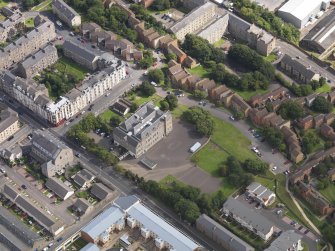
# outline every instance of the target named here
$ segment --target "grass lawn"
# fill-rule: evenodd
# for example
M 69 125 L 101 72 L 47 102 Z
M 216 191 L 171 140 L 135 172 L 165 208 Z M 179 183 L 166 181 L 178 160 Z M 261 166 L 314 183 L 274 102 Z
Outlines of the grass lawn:
M 29 27 L 34 27 L 34 18 L 32 17 L 25 20 L 25 26 L 31 28 Z
M 85 75 L 88 71 L 83 68 L 71 60 L 68 59 L 64 57 L 63 57 L 59 59 L 55 65 L 56 69 L 61 72 L 65 74 L 70 74 L 75 76 L 80 80 L 84 79 Z
M 323 86 L 315 90 L 317 91 L 314 92 L 318 93 L 322 93 L 329 92 L 331 91 L 331 86 L 327 84 L 324 84 Z
M 104 120 L 102 121 L 109 122 L 111 118 L 115 117 L 119 117 L 123 120 L 121 121 L 124 121 L 124 118 L 121 116 L 117 114 L 113 111 L 111 109 L 107 109 L 105 112 L 100 115 L 100 117 Z
M 215 124 L 214 132 L 211 138 L 212 142 L 221 147 L 229 154 L 235 156 L 238 160 L 243 161 L 249 158 L 254 159 L 257 157 L 250 150 L 250 146 L 251 142 L 237 129 L 231 124 L 223 121 L 215 117 L 213 117 Z M 215 155 L 212 157 L 216 157 Z
M 189 108 L 187 106 L 180 104 L 178 104 L 177 108 L 175 108 L 172 112 L 173 119 L 174 118 L 180 118 L 184 111 L 185 111 Z
M 196 162 L 200 167 L 214 176 L 220 176 L 220 171 L 217 167 L 226 160 L 229 155 L 227 153 L 211 142 L 210 142 L 206 145 L 199 151 L 194 155 L 192 157 L 192 161 Z
M 8 1 L 0 0 L 0 8 L 4 7 L 8 5 Z
M 155 105 L 159 106 L 159 103 L 162 99 L 162 97 L 161 97 L 156 94 L 153 95 L 148 97 L 137 96 L 136 94 L 135 94 L 130 97 L 131 102 L 132 101 L 133 101 L 139 106 L 149 101 L 153 101 Z
M 0 14 L 0 21 L 4 21 L 6 18 L 6 17 Z M 1 1 L 0 3 L 1 5 Z
M 278 56 L 272 53 L 267 56 L 263 58 L 265 59 L 265 60 L 271 63 L 278 59 Z
M 267 178 L 259 176 L 256 176 L 254 177 L 256 182 L 258 182 L 264 186 L 272 190 L 273 192 L 275 185 L 275 183 L 273 178 L 269 177 Z M 266 176 L 270 176 L 269 174 Z
M 237 93 L 246 101 L 249 101 L 251 97 L 257 94 L 263 94 L 269 91 L 270 90 L 257 89 L 259 90 L 253 91 L 247 91 L 233 90 Z
M 208 70 L 207 70 L 202 66 L 200 65 L 192 69 L 187 69 L 187 70 L 190 74 L 195 75 L 201 78 L 205 78 L 209 76 L 209 74 Z
M 36 6 L 35 6 L 30 10 L 35 11 L 43 11 L 51 9 L 51 6 L 52 0 L 47 0 L 43 2 Z
M 220 47 L 225 41 L 222 37 L 221 39 L 213 44 L 215 47 Z
M 326 189 L 320 190 L 319 191 L 321 194 L 331 202 L 335 202 L 335 185 L 334 183 L 330 183 L 328 187 Z

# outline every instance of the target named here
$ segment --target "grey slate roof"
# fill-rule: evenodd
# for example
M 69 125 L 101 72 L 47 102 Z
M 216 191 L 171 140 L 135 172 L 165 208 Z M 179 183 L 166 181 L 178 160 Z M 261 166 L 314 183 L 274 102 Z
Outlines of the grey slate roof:
M 95 183 L 92 187 L 90 191 L 94 196 L 101 200 L 105 199 L 108 195 L 112 193 L 113 191 L 101 183 Z
M 26 58 L 21 64 L 23 67 L 24 68 L 29 68 L 36 64 L 44 58 L 49 56 L 51 54 L 57 53 L 57 49 L 52 45 L 48 45 L 45 47 L 40 49 L 35 53 Z
M 39 150 L 43 151 L 43 153 L 51 159 L 54 160 L 58 155 L 61 149 L 67 149 L 67 147 L 64 143 L 57 139 L 49 133 L 45 131 L 37 130 L 33 132 L 32 143 L 33 146 L 38 148 Z
M 71 7 L 62 0 L 53 0 L 52 5 L 56 8 L 66 16 L 68 20 L 72 20 L 75 16 L 79 16 L 79 14 Z
M 223 206 L 223 209 L 226 210 L 235 215 L 250 225 L 254 228 L 259 232 L 263 233 L 264 235 L 268 234 L 273 226 L 273 225 L 269 220 L 262 216 L 260 214 L 249 207 L 248 207 L 241 202 L 233 198 L 229 197 Z
M 85 214 L 86 213 L 88 209 L 92 208 L 92 206 L 87 200 L 83 198 L 78 198 L 80 199 L 77 199 L 75 203 L 74 203 L 72 207 L 73 207 L 74 210 L 82 214 Z
M 171 113 L 169 111 L 165 112 L 162 111 L 151 102 L 148 102 L 137 110 L 134 114 L 122 123 L 121 122 L 120 126 L 114 129 L 113 133 L 121 138 L 127 138 L 127 142 L 131 145 L 135 147 L 139 142 L 154 131 L 158 123 L 166 116 L 171 116 Z
M 316 73 L 308 64 L 301 59 L 297 59 L 293 58 L 286 54 L 285 54 L 282 59 L 281 62 L 283 62 L 288 65 L 290 65 L 293 69 L 297 71 L 304 76 L 308 80 L 312 79 L 315 75 Z
M 48 189 L 52 190 L 56 195 L 63 199 L 70 193 L 74 193 L 74 190 L 71 188 L 67 186 L 61 181 L 56 178 L 52 178 L 54 177 L 48 179 L 45 185 Z
M 231 232 L 215 221 L 205 214 L 203 214 L 197 219 L 196 223 L 197 229 L 198 229 L 205 233 L 206 235 L 219 243 L 221 242 L 225 243 L 225 244 L 229 251 L 254 251 L 254 248 L 252 247 L 244 241 Z
M 130 195 L 132 196 L 126 196 L 117 198 L 114 202 L 113 204 L 117 206 L 121 209 L 125 211 L 126 211 L 132 206 L 136 203 L 139 202 L 140 199 L 134 195 Z
M 83 186 L 84 186 L 86 182 L 90 182 L 89 181 L 94 179 L 95 176 L 92 173 L 85 169 L 82 170 L 75 175 L 73 179 L 75 182 L 77 184 L 82 187 Z
M 271 243 L 270 247 L 264 250 L 265 251 L 286 251 L 293 247 L 294 243 L 295 244 L 300 240 L 302 239 L 302 235 L 298 234 L 293 230 L 290 230 L 283 232 L 278 238 Z
M 95 51 L 89 49 L 80 45 L 79 43 L 75 43 L 71 41 L 67 40 L 66 39 L 63 45 L 63 49 L 64 51 L 68 51 L 72 54 L 76 54 L 79 57 L 83 59 L 88 62 L 94 62 L 99 55 L 96 54 Z

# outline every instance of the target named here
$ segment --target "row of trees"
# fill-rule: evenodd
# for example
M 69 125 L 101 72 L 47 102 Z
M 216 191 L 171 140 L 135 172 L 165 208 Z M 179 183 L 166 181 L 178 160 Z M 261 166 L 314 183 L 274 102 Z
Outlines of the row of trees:
M 89 113 L 77 124 L 72 127 L 67 133 L 67 137 L 74 141 L 79 145 L 83 146 L 90 152 L 96 155 L 100 159 L 104 161 L 108 165 L 115 165 L 118 161 L 117 157 L 110 152 L 105 148 L 94 143 L 94 139 L 90 138 L 87 134 L 91 131 L 99 128 L 103 130 L 102 131 L 110 133 L 112 129 L 110 126 L 99 117 L 96 118 L 92 113 Z
M 213 133 L 215 124 L 213 119 L 210 113 L 209 112 L 204 110 L 200 107 L 191 107 L 182 114 L 182 118 L 190 123 L 195 125 L 196 130 L 200 135 L 209 136 Z
M 263 57 L 254 50 L 245 45 L 241 44 L 236 44 L 232 46 L 231 46 L 229 50 L 228 57 L 233 61 L 243 66 L 253 72 L 257 71 L 265 76 L 264 77 L 268 80 L 273 80 L 275 76 L 275 70 L 272 64 L 264 59 Z
M 171 8 L 179 8 L 183 6 L 183 2 L 180 0 L 155 0 L 151 6 L 150 5 L 150 9 L 158 11 L 167 10 Z
M 174 181 L 169 184 L 162 185 L 155 181 L 150 180 L 146 181 L 129 171 L 125 171 L 125 176 L 133 181 L 139 185 L 139 187 L 149 194 L 155 197 L 170 208 L 183 219 L 192 224 L 194 224 L 197 218 L 203 213 L 210 215 L 216 210 L 220 209 L 225 200 L 226 199 L 221 191 L 217 192 L 214 196 L 210 196 L 207 194 L 201 194 L 200 190 L 197 188 L 179 183 Z
M 278 129 L 273 127 L 264 127 L 261 131 L 262 134 L 264 138 L 265 138 L 272 148 L 278 149 L 283 152 L 286 150 L 286 146 L 284 142 L 284 136 L 282 132 Z
M 220 48 L 217 48 L 209 43 L 207 40 L 193 34 L 187 34 L 184 41 L 182 45 L 182 49 L 186 52 L 185 53 L 192 57 L 196 59 L 201 63 L 203 64 L 209 61 L 212 61 L 216 63 L 223 63 L 224 61 L 224 56 L 225 56 L 223 52 Z
M 225 162 L 221 164 L 220 169 L 223 176 L 227 178 L 228 182 L 232 185 L 236 187 L 247 186 L 254 180 L 253 176 L 251 174 L 257 175 L 258 174 L 264 174 L 269 167 L 268 164 L 258 159 L 247 159 L 242 163 L 233 156 L 229 156 Z
M 264 29 L 269 32 L 273 33 L 277 36 L 292 42 L 296 44 L 299 42 L 300 34 L 299 30 L 295 27 L 289 23 L 285 23 L 282 19 L 275 15 L 275 13 L 268 10 L 259 5 L 255 2 L 251 2 L 250 0 L 233 0 L 234 6 L 245 19 L 252 23 L 256 24 Z

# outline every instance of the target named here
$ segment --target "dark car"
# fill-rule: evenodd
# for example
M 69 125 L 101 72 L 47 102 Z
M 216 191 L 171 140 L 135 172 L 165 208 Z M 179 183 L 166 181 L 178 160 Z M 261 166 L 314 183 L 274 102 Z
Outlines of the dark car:
M 24 189 L 27 189 L 27 186 L 23 184 L 23 185 L 20 186 Z
M 15 136 L 10 136 L 7 140 L 7 141 L 11 141 L 14 137 Z
M 56 240 L 58 242 L 59 242 L 63 240 L 63 237 L 61 237 Z

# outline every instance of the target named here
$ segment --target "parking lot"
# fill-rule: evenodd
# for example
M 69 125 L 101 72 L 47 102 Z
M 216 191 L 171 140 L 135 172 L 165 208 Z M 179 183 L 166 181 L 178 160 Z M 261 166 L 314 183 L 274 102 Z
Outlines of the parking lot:
M 218 190 L 221 183 L 220 179 L 213 177 L 209 174 L 191 163 L 191 153 L 189 150 L 196 142 L 200 142 L 203 145 L 207 140 L 207 138 L 199 138 L 189 124 L 176 120 L 173 125 L 174 127 L 172 132 L 166 138 L 159 142 L 145 154 L 145 157 L 157 163 L 157 167 L 153 170 L 148 169 L 139 163 L 140 159 L 132 159 L 123 161 L 124 166 L 141 176 L 147 179 L 160 180 L 168 175 L 172 175 L 186 183 L 200 188 L 204 192 L 213 192 Z

